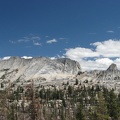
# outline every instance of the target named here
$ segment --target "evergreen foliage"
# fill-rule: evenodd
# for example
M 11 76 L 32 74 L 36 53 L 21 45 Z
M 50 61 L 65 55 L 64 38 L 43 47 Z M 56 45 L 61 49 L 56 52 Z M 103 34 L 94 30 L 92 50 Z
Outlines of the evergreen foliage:
M 120 118 L 120 94 L 115 94 L 114 90 L 109 90 L 105 87 L 96 85 L 97 86 L 92 86 L 86 87 L 82 84 L 68 85 L 64 84 L 62 87 L 64 88 L 59 88 L 54 86 L 46 87 L 41 86 L 37 88 L 35 88 L 33 84 L 26 88 L 22 86 L 18 86 L 16 89 L 10 88 L 0 92 L 0 120 L 52 120 L 102 120 L 119 120 Z

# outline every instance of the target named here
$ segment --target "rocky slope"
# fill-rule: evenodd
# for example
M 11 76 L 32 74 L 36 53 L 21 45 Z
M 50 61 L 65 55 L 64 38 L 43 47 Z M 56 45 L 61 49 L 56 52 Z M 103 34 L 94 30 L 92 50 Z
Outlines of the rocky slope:
M 50 58 L 42 57 L 38 57 L 30 59 L 26 59 L 18 57 L 11 57 L 10 59 L 4 60 L 0 60 L 0 86 L 1 84 L 0 89 L 2 89 L 1 86 L 5 85 L 4 86 L 3 88 L 4 88 L 11 84 L 24 85 L 26 85 L 25 86 L 29 84 L 33 81 L 36 86 L 41 85 L 56 85 L 60 86 L 61 84 L 66 83 L 69 81 L 69 84 L 75 84 L 75 80 L 78 79 L 79 82 L 87 86 L 98 85 L 103 85 L 110 89 L 113 88 L 118 91 L 120 92 L 120 72 L 117 68 L 116 64 L 111 64 L 108 69 L 103 71 L 97 70 L 92 71 L 88 72 L 82 72 L 81 69 L 80 65 L 78 62 L 71 60 L 67 58 L 63 58 L 51 60 Z
M 93 85 L 99 85 L 103 86 L 103 85 L 108 88 L 110 89 L 114 88 L 113 89 L 120 92 L 120 70 L 117 69 L 117 65 L 115 64 L 111 64 L 108 68 L 108 69 L 103 71 L 97 70 L 92 71 L 88 72 L 84 72 L 77 76 L 77 79 L 81 81 L 81 83 L 83 83 L 88 86 Z
M 80 70 L 81 72 L 81 68 L 78 62 L 71 60 L 67 58 L 63 58 L 51 60 L 51 59 L 44 57 L 38 57 L 30 59 L 26 59 L 18 57 L 11 57 L 10 59 L 6 60 L 1 60 L 0 63 L 0 82 L 9 83 L 9 82 L 25 83 L 31 81 L 35 81 L 36 84 L 40 84 L 42 82 L 49 82 L 53 81 L 57 79 L 68 79 L 75 76 Z

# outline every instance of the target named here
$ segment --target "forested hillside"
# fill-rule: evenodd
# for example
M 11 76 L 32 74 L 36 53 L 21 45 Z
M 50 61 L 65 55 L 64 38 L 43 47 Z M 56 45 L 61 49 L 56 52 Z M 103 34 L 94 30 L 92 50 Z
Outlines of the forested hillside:
M 70 85 L 69 82 L 63 84 L 61 88 L 57 86 L 52 85 L 35 87 L 33 83 L 29 85 L 24 87 L 11 85 L 3 91 L 0 91 L 0 120 L 119 120 L 120 114 L 120 94 L 115 94 L 113 89 L 109 90 L 103 86 L 99 86 L 97 85 L 89 87 L 86 87 L 77 80 L 76 80 L 74 85 Z

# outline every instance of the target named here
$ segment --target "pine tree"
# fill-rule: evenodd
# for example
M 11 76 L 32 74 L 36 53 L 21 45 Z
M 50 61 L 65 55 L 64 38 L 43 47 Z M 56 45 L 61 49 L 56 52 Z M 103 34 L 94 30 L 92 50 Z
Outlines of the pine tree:
M 109 93 L 109 98 L 107 102 L 108 102 L 108 110 L 110 117 L 114 120 L 118 120 L 119 116 L 119 108 L 117 102 L 117 97 L 115 93 L 114 94 L 114 90 L 111 90 Z
M 107 108 L 107 104 L 106 103 L 102 92 L 98 92 L 98 103 L 95 110 L 96 112 L 97 120 L 109 120 L 108 109 Z
M 74 85 L 78 85 L 78 80 L 77 78 Z
M 71 87 L 69 84 L 68 89 L 68 94 L 70 97 L 73 91 L 72 85 Z
M 84 110 L 82 105 L 80 103 L 77 109 L 76 116 L 76 120 L 86 120 Z

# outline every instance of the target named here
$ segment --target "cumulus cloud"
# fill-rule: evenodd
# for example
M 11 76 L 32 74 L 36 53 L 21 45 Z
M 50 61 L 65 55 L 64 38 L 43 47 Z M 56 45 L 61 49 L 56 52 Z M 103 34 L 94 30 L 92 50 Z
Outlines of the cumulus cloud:
M 77 58 L 78 59 L 90 57 L 97 57 L 100 55 L 96 52 L 95 52 L 92 50 L 88 48 L 77 47 L 75 48 L 66 49 L 66 53 L 64 54 L 68 57 L 71 57 L 76 59 Z
M 115 40 L 109 39 L 109 40 L 101 42 L 96 42 L 91 45 L 94 45 L 96 47 L 95 50 L 95 51 L 101 55 L 101 56 L 106 57 L 120 57 L 120 40 Z
M 79 47 L 66 49 L 66 53 L 64 55 L 67 57 L 80 62 L 81 65 L 83 70 L 87 70 L 102 69 L 102 70 L 107 68 L 111 63 L 116 63 L 120 69 L 120 40 L 114 40 L 110 39 L 102 42 L 96 42 L 91 44 L 94 48 L 90 49 L 92 48 L 85 48 Z
M 86 60 L 82 59 L 81 60 L 77 60 L 80 64 L 82 68 L 83 72 L 84 71 L 88 70 L 86 71 L 94 70 L 103 70 L 107 69 L 110 64 L 113 63 L 112 60 L 108 59 L 104 58 L 106 59 L 102 58 L 104 60 L 101 60 L 101 58 L 97 58 L 97 59 L 90 60 Z M 105 62 L 102 62 L 103 61 Z M 108 62 L 108 63 L 107 64 L 107 62 Z
M 57 41 L 54 37 L 54 39 L 46 41 L 46 43 L 50 44 L 53 43 L 57 42 Z

